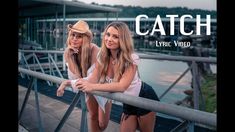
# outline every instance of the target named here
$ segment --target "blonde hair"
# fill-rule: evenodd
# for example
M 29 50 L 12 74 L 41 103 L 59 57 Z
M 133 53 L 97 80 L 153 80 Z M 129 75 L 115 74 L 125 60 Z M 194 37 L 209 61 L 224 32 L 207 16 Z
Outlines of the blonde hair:
M 119 81 L 124 72 L 126 68 L 130 66 L 133 62 L 131 55 L 134 51 L 133 41 L 132 38 L 131 33 L 128 27 L 125 23 L 121 22 L 113 22 L 108 25 L 107 26 L 104 32 L 104 36 L 105 35 L 109 27 L 112 27 L 118 30 L 119 36 L 119 41 L 120 45 L 119 50 L 117 56 L 117 72 L 114 73 L 114 81 Z M 98 57 L 97 59 L 99 63 L 99 72 L 100 78 L 99 82 L 104 83 L 106 75 L 111 54 L 109 50 L 106 46 L 105 43 L 104 37 L 103 36 L 102 43 L 102 44 L 100 52 L 98 53 Z
M 88 69 L 91 65 L 91 46 L 92 37 L 89 36 L 85 34 L 82 34 L 82 37 L 83 41 L 81 47 L 78 52 L 77 56 L 77 60 L 74 59 L 76 59 L 73 55 L 74 51 L 75 52 L 73 48 L 71 47 L 70 40 L 71 37 L 70 36 L 72 31 L 70 30 L 69 30 L 67 39 L 66 44 L 67 42 L 67 47 L 64 53 L 64 56 L 65 60 L 68 64 L 69 68 L 78 78 L 85 77 L 87 76 L 87 71 Z

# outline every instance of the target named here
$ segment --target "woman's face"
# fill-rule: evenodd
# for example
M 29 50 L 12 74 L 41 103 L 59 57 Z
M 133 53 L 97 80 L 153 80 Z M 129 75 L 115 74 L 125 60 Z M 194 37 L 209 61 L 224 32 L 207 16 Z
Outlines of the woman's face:
M 71 33 L 69 37 L 70 37 L 70 43 L 72 47 L 76 49 L 80 48 L 83 42 L 83 35 L 79 33 L 71 31 Z
M 105 44 L 108 49 L 113 50 L 118 49 L 120 46 L 119 39 L 119 35 L 118 30 L 111 26 L 111 27 L 108 28 L 106 33 L 105 35 L 105 39 L 104 37 L 105 41 Z

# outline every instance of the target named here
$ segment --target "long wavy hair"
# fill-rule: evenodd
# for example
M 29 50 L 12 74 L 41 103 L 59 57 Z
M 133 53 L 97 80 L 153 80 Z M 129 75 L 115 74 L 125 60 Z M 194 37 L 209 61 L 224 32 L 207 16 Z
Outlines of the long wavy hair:
M 134 51 L 133 41 L 132 38 L 131 33 L 127 25 L 123 22 L 112 22 L 105 28 L 104 35 L 102 39 L 102 44 L 100 52 L 98 53 L 98 57 L 97 59 L 99 63 L 99 72 L 100 78 L 99 82 L 104 83 L 105 81 L 106 74 L 108 69 L 109 62 L 111 54 L 110 50 L 108 49 L 107 48 L 105 44 L 105 35 L 109 27 L 112 27 L 118 30 L 119 36 L 119 40 L 120 46 L 118 50 L 119 50 L 117 54 L 117 61 L 116 63 L 117 67 L 117 71 L 115 71 L 113 81 L 119 81 L 125 70 L 125 69 L 129 67 L 133 62 L 131 55 Z
M 87 75 L 87 71 L 88 69 L 91 65 L 91 59 L 92 55 L 91 50 L 91 45 L 92 37 L 89 36 L 85 34 L 82 34 L 83 41 L 81 46 L 79 50 L 77 51 L 74 50 L 71 46 L 70 41 L 71 37 L 70 36 L 72 32 L 73 31 L 69 30 L 67 39 L 66 44 L 67 44 L 67 48 L 65 50 L 64 54 L 65 60 L 68 64 L 69 69 L 79 78 L 88 76 Z

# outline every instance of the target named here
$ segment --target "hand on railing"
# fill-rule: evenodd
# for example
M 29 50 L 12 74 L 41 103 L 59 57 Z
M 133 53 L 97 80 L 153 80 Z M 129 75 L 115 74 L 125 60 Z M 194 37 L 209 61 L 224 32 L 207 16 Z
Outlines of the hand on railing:
M 57 90 L 57 94 L 56 92 L 57 96 L 61 97 L 59 96 L 63 96 L 65 88 L 69 86 L 70 87 L 72 87 L 73 92 L 78 92 L 78 88 L 75 86 L 75 82 L 76 82 L 80 79 L 77 79 L 73 80 L 67 80 L 62 82 Z
M 71 82 L 74 80 L 70 81 L 72 80 L 66 80 L 62 82 L 57 90 L 57 96 L 63 96 L 65 88 L 68 86 L 71 86 Z
M 65 82 L 62 82 L 58 89 L 57 90 L 57 94 L 56 92 L 57 96 L 61 97 L 62 96 L 63 96 L 65 88 L 66 88 Z
M 81 79 L 75 83 L 76 88 L 84 92 L 91 92 L 95 89 L 93 89 L 93 84 L 88 82 L 87 80 Z

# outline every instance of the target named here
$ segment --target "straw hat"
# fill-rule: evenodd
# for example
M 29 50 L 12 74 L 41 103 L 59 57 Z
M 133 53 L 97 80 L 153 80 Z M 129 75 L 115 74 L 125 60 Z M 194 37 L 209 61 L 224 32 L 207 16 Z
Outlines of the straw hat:
M 92 33 L 89 28 L 89 26 L 85 21 L 81 20 L 78 21 L 78 22 L 73 25 L 69 24 L 68 25 L 68 31 L 72 30 L 72 31 L 80 33 L 85 34 L 90 37 L 92 38 Z

